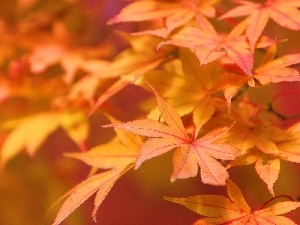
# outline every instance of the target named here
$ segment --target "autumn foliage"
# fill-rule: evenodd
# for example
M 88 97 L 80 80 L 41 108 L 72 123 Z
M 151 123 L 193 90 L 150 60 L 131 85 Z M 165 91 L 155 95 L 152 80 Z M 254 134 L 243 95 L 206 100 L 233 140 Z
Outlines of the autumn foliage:
M 198 185 L 194 192 L 198 194 L 185 197 L 168 195 L 161 200 L 173 206 L 171 202 L 180 204 L 200 215 L 194 224 L 267 224 L 290 225 L 300 223 L 299 211 L 300 203 L 296 200 L 299 196 L 300 130 L 300 66 L 300 0 L 178 0 L 84 1 L 18 0 L 11 2 L 7 0 L 0 3 L 0 76 L 1 140 L 0 163 L 3 176 L 25 151 L 30 157 L 33 163 L 37 162 L 43 149 L 47 148 L 46 161 L 51 163 L 60 158 L 84 163 L 84 175 L 76 178 L 77 185 L 62 196 L 57 193 L 46 209 L 51 211 L 58 203 L 60 208 L 49 224 L 56 225 L 64 223 L 69 216 L 88 199 L 93 198 L 92 220 L 96 221 L 107 196 L 113 195 L 113 188 L 129 171 L 142 170 L 144 165 L 170 152 L 172 159 L 155 166 L 156 173 L 163 173 L 165 168 L 172 167 L 172 172 L 168 175 L 172 186 L 179 182 L 188 182 L 188 178 L 196 179 Z M 51 140 L 56 134 L 60 134 L 58 147 L 71 149 L 56 150 L 51 147 Z M 81 168 L 82 164 L 75 164 L 74 168 Z M 183 217 L 178 224 L 186 224 Z M 61 144 L 68 139 L 69 145 Z M 206 193 L 210 188 L 216 192 Z M 157 174 L 143 174 L 150 177 Z M 254 206 L 261 199 L 260 206 Z M 163 217 L 173 217 L 168 213 Z

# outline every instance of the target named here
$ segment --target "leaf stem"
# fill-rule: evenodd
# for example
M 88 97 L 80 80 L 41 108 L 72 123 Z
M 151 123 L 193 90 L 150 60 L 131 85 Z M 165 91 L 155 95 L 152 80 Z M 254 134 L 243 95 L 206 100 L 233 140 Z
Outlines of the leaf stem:
M 287 195 L 279 195 L 277 196 L 276 196 L 270 199 L 262 205 L 259 207 L 258 207 L 256 211 L 259 210 L 260 210 L 270 203 L 272 201 L 278 198 L 286 198 L 290 200 L 290 201 L 294 201 L 294 200 L 291 196 Z
M 287 120 L 300 118 L 300 114 L 289 115 L 285 115 L 279 112 L 274 109 L 271 102 L 270 103 L 269 101 L 267 110 L 272 113 L 276 115 L 276 116 L 282 120 Z

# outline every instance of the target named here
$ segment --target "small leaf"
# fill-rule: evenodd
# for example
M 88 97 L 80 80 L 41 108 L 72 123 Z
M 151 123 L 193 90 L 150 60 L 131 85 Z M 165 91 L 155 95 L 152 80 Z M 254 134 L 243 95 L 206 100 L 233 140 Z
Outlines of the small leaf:
M 267 185 L 269 190 L 274 197 L 274 193 L 273 186 L 274 184 L 278 178 L 279 173 L 280 169 L 280 160 L 278 159 L 270 159 L 268 160 L 261 158 L 256 162 L 255 168 L 257 173 L 260 177 Z

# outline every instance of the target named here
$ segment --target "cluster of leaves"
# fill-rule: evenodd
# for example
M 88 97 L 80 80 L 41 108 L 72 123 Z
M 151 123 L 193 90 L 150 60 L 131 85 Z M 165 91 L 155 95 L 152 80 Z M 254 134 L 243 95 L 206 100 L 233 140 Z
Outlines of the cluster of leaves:
M 53 224 L 58 225 L 80 205 L 96 192 L 95 207 L 92 215 L 95 220 L 98 208 L 117 180 L 130 169 L 140 167 L 143 162 L 175 149 L 173 156 L 173 170 L 171 181 L 197 176 L 199 170 L 202 182 L 209 185 L 226 186 L 229 199 L 221 196 L 203 195 L 180 198 L 165 198 L 170 201 L 178 203 L 208 218 L 201 219 L 194 224 L 295 224 L 289 218 L 280 215 L 298 208 L 300 204 L 292 201 L 280 202 L 264 209 L 259 209 L 252 212 L 242 195 L 240 189 L 230 179 L 229 168 L 255 163 L 255 169 L 258 175 L 265 183 L 271 195 L 276 196 L 273 187 L 279 176 L 281 160 L 300 163 L 300 121 L 289 127 L 280 126 L 279 120 L 285 117 L 273 109 L 271 100 L 267 106 L 254 101 L 249 94 L 259 87 L 269 86 L 281 82 L 300 82 L 299 72 L 296 67 L 300 62 L 300 53 L 294 52 L 278 55 L 276 48 L 286 41 L 267 36 L 266 27 L 270 18 L 284 28 L 300 31 L 300 0 L 268 0 L 260 2 L 245 1 L 197 0 L 135 0 L 127 5 L 114 17 L 108 21 L 108 25 L 127 22 L 143 23 L 131 35 L 120 33 L 129 44 L 124 50 L 115 49 L 107 42 L 102 43 L 99 52 L 107 51 L 105 56 L 94 50 L 66 45 L 65 40 L 46 39 L 43 32 L 37 34 L 40 44 L 31 36 L 19 30 L 10 33 L 4 26 L 2 33 L 7 33 L 2 38 L 8 47 L 1 56 L 1 78 L 0 103 L 5 106 L 13 99 L 20 98 L 36 106 L 16 120 L 7 115 L 1 118 L 1 128 L 11 130 L 2 144 L 1 165 L 5 164 L 24 148 L 32 156 L 49 135 L 60 127 L 79 145 L 81 152 L 65 154 L 69 157 L 79 159 L 94 168 L 106 170 L 89 177 L 66 194 L 66 198 Z M 109 99 L 118 96 L 121 90 L 131 85 L 138 86 L 155 95 L 156 103 L 153 98 L 147 99 L 140 105 L 143 115 L 128 122 L 121 122 L 114 118 L 115 106 L 108 105 Z M 102 127 L 114 129 L 116 135 L 110 141 L 87 150 L 85 143 L 88 137 L 88 117 L 103 110 L 111 123 Z M 68 32 L 62 21 L 56 20 L 56 24 L 47 24 L 60 34 Z M 16 34 L 25 36 L 15 46 Z

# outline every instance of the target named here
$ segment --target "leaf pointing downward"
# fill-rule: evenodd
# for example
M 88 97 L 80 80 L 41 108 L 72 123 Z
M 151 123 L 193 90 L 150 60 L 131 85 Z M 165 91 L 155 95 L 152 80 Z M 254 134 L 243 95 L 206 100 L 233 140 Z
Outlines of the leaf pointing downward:
M 201 172 L 201 178 L 204 183 L 215 185 L 225 185 L 226 180 L 229 176 L 226 170 L 217 159 L 223 159 L 227 160 L 236 158 L 240 153 L 240 151 L 234 147 L 226 143 L 217 143 L 215 142 L 228 132 L 231 127 L 225 127 L 216 129 L 208 133 L 204 136 L 202 138 L 196 139 L 197 134 L 193 134 L 190 138 L 187 134 L 179 115 L 176 110 L 157 93 L 155 89 L 150 86 L 155 94 L 158 106 L 162 116 L 166 124 L 157 121 L 144 119 L 118 124 L 110 124 L 103 127 L 119 128 L 140 135 L 150 137 L 141 147 L 141 154 L 136 163 L 136 168 L 138 168 L 143 162 L 147 160 L 165 153 L 177 147 L 181 148 L 175 152 L 173 164 L 174 168 L 172 176 L 172 181 L 178 179 L 186 178 L 195 176 L 197 174 L 198 166 L 200 166 Z
M 111 170 L 95 175 L 91 177 L 79 184 L 71 191 L 69 196 L 63 204 L 59 211 L 53 224 L 51 225 L 58 225 L 67 217 L 78 207 L 92 195 L 97 192 L 94 204 L 95 205 L 92 216 L 95 218 L 96 213 L 100 205 L 117 180 L 133 166 L 129 166 L 125 169 L 121 169 Z

